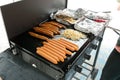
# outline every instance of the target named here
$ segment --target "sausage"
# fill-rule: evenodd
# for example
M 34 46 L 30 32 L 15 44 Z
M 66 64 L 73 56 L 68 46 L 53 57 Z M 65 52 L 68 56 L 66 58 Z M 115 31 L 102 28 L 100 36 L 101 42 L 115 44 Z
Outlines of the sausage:
M 59 31 L 59 28 L 54 25 L 50 24 L 46 22 L 42 24 L 39 24 L 39 26 L 49 27 L 57 31 Z
M 57 56 L 54 55 L 49 52 L 47 52 L 42 46 L 41 48 L 37 48 L 37 50 L 41 50 L 42 51 L 46 54 L 50 56 L 58 61 L 60 61 Z
M 41 50 L 37 50 L 36 53 L 49 61 L 55 64 L 58 64 L 57 60 L 56 60 L 50 56 L 46 54 L 42 51 Z
M 33 32 L 28 32 L 30 35 L 36 38 L 47 41 L 49 39 L 47 37 L 37 34 Z
M 61 47 L 58 45 L 52 42 L 48 42 L 48 44 L 52 45 L 51 48 L 52 46 L 60 50 L 61 51 L 59 52 L 64 51 L 64 55 L 65 53 L 66 48 L 65 50 L 65 48 Z
M 65 42 L 78 48 L 79 47 L 75 44 L 64 39 L 60 38 L 61 41 Z
M 65 52 L 54 46 L 49 43 L 45 42 L 43 42 L 44 45 L 48 45 L 49 46 L 61 53 L 65 55 Z
M 51 37 L 55 36 L 53 34 L 53 32 L 49 31 L 49 30 L 38 27 L 34 27 L 33 29 L 37 32 L 43 34 L 47 35 L 47 36 Z
M 65 52 L 67 53 L 65 54 L 72 55 L 72 52 L 71 52 L 67 50 Z
M 62 53 L 61 53 L 58 51 L 47 45 L 44 45 L 45 47 L 51 50 L 57 54 L 61 55 L 64 59 L 65 58 L 67 57 Z
M 49 44 L 50 44 L 62 50 L 62 51 L 66 51 L 66 48 L 64 46 L 62 47 L 59 45 L 54 42 L 56 41 L 50 41 Z
M 48 23 L 49 23 L 56 26 L 60 28 L 67 28 L 65 26 L 57 22 L 53 21 L 49 21 Z
M 53 43 L 58 45 L 61 47 L 66 49 L 67 48 L 63 45 L 60 45 L 61 44 L 56 41 L 58 40 L 52 40 L 48 39 L 47 41 L 49 42 L 53 42 Z
M 64 43 L 59 40 L 60 41 L 56 41 L 59 43 L 64 46 L 68 49 L 72 51 L 74 51 L 76 50 L 72 47 Z
M 60 61 L 64 62 L 64 59 L 61 55 L 57 54 L 51 50 L 45 47 L 43 47 L 44 49 L 45 50 L 50 53 L 56 56 L 57 56 Z M 39 48 L 38 47 L 38 49 L 39 49 Z
M 59 28 L 54 25 L 47 23 L 45 23 L 40 26 L 48 27 L 56 31 L 58 35 L 59 33 L 60 35 Z
M 79 47 L 75 44 L 66 40 L 61 38 L 60 40 L 59 38 L 60 41 L 70 46 L 72 46 L 77 52 L 79 49 Z
M 72 52 L 69 51 L 64 48 L 66 47 L 61 47 L 55 43 L 53 42 L 55 41 L 52 41 L 48 43 L 50 43 L 50 44 L 60 49 L 66 53 L 64 54 L 72 55 Z
M 55 34 L 59 34 L 58 33 L 60 34 L 60 32 L 55 30 L 56 29 L 51 28 L 48 26 L 39 26 L 42 28 L 49 30 Z

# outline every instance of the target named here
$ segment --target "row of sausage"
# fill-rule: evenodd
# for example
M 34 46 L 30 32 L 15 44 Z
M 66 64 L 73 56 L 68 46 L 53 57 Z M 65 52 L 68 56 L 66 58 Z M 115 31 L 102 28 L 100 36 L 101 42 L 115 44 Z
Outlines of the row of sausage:
M 56 35 L 59 35 L 60 34 L 60 30 L 61 28 L 65 28 L 65 26 L 57 22 L 53 21 L 49 21 L 41 24 L 38 25 L 40 26 L 34 27 L 33 28 L 34 32 L 29 32 L 30 35 L 37 38 L 44 40 L 47 40 L 49 37 L 52 38 Z
M 64 39 L 60 38 L 61 39 L 53 40 L 55 39 L 51 40 L 46 41 L 48 42 L 43 42 L 43 46 L 41 47 L 37 47 L 36 53 L 49 61 L 55 64 L 58 64 L 60 62 L 64 62 L 64 59 L 68 58 L 67 57 L 67 55 L 72 55 L 72 52 L 77 51 L 79 50 L 77 49 L 79 49 L 77 45 L 68 41 Z

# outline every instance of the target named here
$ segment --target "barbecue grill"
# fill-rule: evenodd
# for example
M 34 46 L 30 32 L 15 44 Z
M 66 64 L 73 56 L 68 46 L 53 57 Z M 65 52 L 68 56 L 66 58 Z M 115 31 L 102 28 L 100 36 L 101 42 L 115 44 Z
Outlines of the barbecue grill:
M 97 57 L 102 39 L 104 32 L 105 28 L 98 36 L 94 36 L 93 34 L 86 34 L 88 37 L 81 46 L 78 51 L 73 54 L 75 55 L 69 56 L 67 58 L 63 63 L 61 62 L 56 65 L 48 61 L 37 54 L 36 53 L 36 47 L 41 46 L 42 46 L 42 44 L 43 40 L 41 40 L 31 37 L 28 33 L 28 31 L 30 31 L 32 27 L 36 26 L 41 23 L 51 20 L 49 15 L 54 12 L 61 9 L 67 8 L 67 0 L 33 0 L 27 0 L 23 1 L 17 2 L 11 4 L 5 5 L 1 7 L 1 10 L 3 17 L 4 22 L 10 45 L 10 48 L 7 52 L 11 51 L 12 54 L 15 54 L 11 56 L 18 57 L 24 61 L 26 62 L 30 65 L 33 65 L 36 69 L 41 71 L 47 75 L 45 76 L 49 76 L 56 80 L 69 80 L 73 78 L 75 73 L 77 72 L 81 73 L 81 72 L 83 68 L 86 69 L 85 67 L 82 67 L 82 64 L 85 63 L 92 67 L 92 70 L 87 69 L 90 71 L 90 74 L 88 75 L 83 74 L 83 77 L 84 75 L 87 79 L 89 76 L 90 75 L 92 75 L 93 80 L 94 79 L 97 72 L 97 68 L 96 70 L 95 67 Z M 91 53 L 92 50 L 96 50 L 96 54 L 95 59 L 93 64 L 86 63 L 85 60 L 89 60 L 91 57 L 90 53 Z M 74 25 L 72 25 L 68 27 L 70 28 Z M 107 24 L 103 25 L 106 26 Z M 50 79 L 49 77 L 48 80 Z M 6 75 L 5 73 L 4 75 Z

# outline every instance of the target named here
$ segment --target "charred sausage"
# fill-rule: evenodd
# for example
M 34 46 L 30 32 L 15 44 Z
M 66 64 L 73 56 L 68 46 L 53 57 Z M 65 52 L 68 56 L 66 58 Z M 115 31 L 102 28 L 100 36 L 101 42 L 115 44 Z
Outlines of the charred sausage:
M 37 32 L 43 34 L 44 34 L 50 37 L 54 37 L 54 36 L 53 32 L 49 31 L 49 30 L 38 27 L 37 27 L 32 28 Z
M 30 35 L 36 38 L 47 41 L 49 39 L 46 37 L 33 32 L 28 32 Z

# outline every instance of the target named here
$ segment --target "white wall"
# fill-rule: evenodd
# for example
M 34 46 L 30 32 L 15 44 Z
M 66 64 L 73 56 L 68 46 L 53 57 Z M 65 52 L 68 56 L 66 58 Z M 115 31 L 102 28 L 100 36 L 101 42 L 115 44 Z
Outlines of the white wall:
M 6 31 L 5 30 L 3 21 L 1 11 L 0 12 L 0 52 L 5 50 L 5 49 L 9 47 L 8 38 L 7 40 Z
M 11 3 L 14 1 L 12 0 L 1 0 L 0 2 L 0 6 Z
M 9 44 L 7 36 L 5 29 L 4 23 L 2 18 L 1 9 L 0 11 L 0 53 L 6 49 L 9 48 Z M 1 0 L 0 2 L 0 6 L 1 6 L 12 3 L 17 1 L 21 1 L 19 0 Z
M 1 52 L 8 48 L 9 46 L 9 45 L 6 33 L 3 20 L 2 18 L 1 9 L 0 11 L 0 52 Z M 0 2 L 0 6 L 7 5 L 5 4 L 13 3 L 13 0 L 1 0 Z

